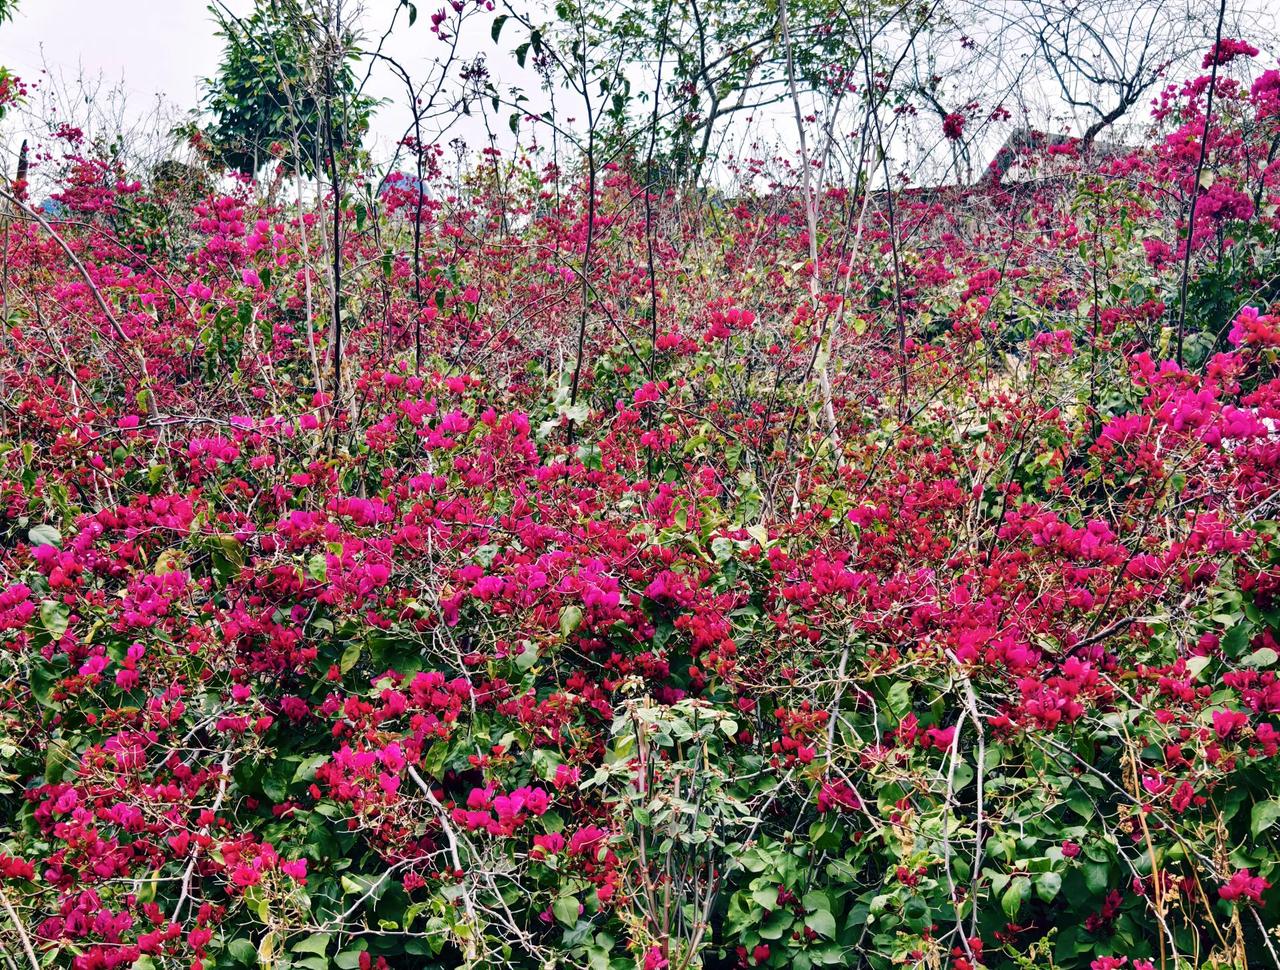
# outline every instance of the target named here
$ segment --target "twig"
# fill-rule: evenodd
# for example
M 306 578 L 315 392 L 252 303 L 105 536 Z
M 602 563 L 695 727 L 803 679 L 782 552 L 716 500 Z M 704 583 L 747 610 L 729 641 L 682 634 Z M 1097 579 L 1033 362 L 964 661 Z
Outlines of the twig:
M 448 845 L 449 852 L 455 871 L 463 871 L 458 841 L 445 809 L 433 792 L 414 766 L 410 765 L 407 773 L 423 793 L 428 802 L 436 812 Z M 470 932 L 464 942 L 464 966 L 475 966 L 477 959 L 476 943 L 474 934 L 480 932 L 480 925 L 470 895 L 463 886 L 462 898 L 468 919 Z
M 34 970 L 41 970 L 41 966 L 29 936 L 10 900 L 6 892 L 0 887 L 0 902 L 3 906 L 18 935 L 24 950 Z

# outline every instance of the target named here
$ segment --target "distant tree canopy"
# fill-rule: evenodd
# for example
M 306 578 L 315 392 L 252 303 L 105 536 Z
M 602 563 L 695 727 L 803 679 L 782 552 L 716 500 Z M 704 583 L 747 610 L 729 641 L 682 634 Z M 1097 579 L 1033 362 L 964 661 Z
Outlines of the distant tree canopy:
M 203 131 L 217 163 L 250 175 L 276 155 L 296 159 L 307 173 L 316 172 L 331 136 L 336 153 L 360 147 L 374 101 L 359 95 L 352 67 L 352 38 L 343 36 L 337 50 L 323 42 L 326 28 L 318 14 L 298 2 L 259 0 L 251 17 L 236 20 L 214 10 L 225 45 L 217 76 L 208 80 L 204 106 L 214 119 Z
M 175 159 L 166 159 L 155 165 L 151 171 L 151 189 L 153 194 L 162 198 L 172 197 L 183 200 L 192 200 L 207 194 L 210 189 L 210 182 L 207 172 L 201 168 Z

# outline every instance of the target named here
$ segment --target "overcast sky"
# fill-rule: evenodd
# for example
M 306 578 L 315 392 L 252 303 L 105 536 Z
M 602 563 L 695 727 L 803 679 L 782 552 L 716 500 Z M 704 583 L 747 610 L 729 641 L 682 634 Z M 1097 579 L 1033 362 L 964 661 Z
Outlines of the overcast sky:
M 214 72 L 221 44 L 213 32 L 211 19 L 204 0 L 21 0 L 14 20 L 0 29 L 0 47 L 5 65 L 24 78 L 37 79 L 44 61 L 72 76 L 81 68 L 88 74 L 103 73 L 109 82 L 124 81 L 130 96 L 147 100 L 159 93 L 184 106 L 195 103 L 198 77 Z
M 215 74 L 222 46 L 207 6 L 209 0 L 19 0 L 15 20 L 0 27 L 0 62 L 29 82 L 39 83 L 45 91 L 75 92 L 77 78 L 102 79 L 104 92 L 119 85 L 125 95 L 128 122 L 153 113 L 159 97 L 169 103 L 173 120 L 199 103 L 201 78 Z M 443 2 L 418 0 L 420 17 L 411 29 L 402 15 L 386 49 L 420 79 L 447 48 L 429 32 L 430 15 Z M 539 103 L 538 80 L 533 72 L 519 69 L 510 54 L 511 36 L 504 36 L 501 49 L 492 42 L 489 29 L 492 17 L 479 14 L 469 23 L 460 46 L 464 56 L 490 55 L 489 65 L 504 85 L 517 83 Z M 402 88 L 388 70 L 377 71 L 367 93 L 392 101 L 375 114 L 371 148 L 378 160 L 387 160 L 409 121 Z M 364 28 L 370 45 L 380 36 L 399 5 L 399 0 L 365 0 Z M 459 119 L 443 140 L 460 136 L 473 148 L 486 144 L 484 125 L 475 117 Z M 1232 0 L 1233 16 L 1256 5 L 1259 19 L 1274 30 L 1280 1 L 1274 0 Z M 7 155 L 2 166 L 12 172 L 12 156 L 25 133 L 14 118 L 0 132 L 0 149 Z M 771 142 L 778 132 L 792 132 L 789 108 L 756 119 Z M 505 108 L 493 126 L 502 148 L 510 145 Z M 251 11 L 253 0 L 223 0 L 239 14 Z M 32 114 L 49 114 L 35 98 Z M 78 120 L 82 105 L 66 111 Z M 522 0 L 531 8 L 546 0 Z
M 47 90 L 74 90 L 76 78 L 101 79 L 103 94 L 118 86 L 124 91 L 131 120 L 152 113 L 159 97 L 170 104 L 176 116 L 196 106 L 201 95 L 200 79 L 215 74 L 222 46 L 206 0 L 20 0 L 14 20 L 0 27 L 0 62 L 28 82 L 37 82 Z M 424 76 L 432 60 L 445 54 L 447 48 L 430 33 L 430 15 L 435 8 L 432 0 L 419 0 L 420 19 L 409 29 L 403 12 L 385 49 L 418 76 Z M 397 102 L 374 114 L 376 152 L 386 158 L 408 123 L 403 87 L 388 71 L 376 71 L 367 91 L 373 95 Z M 398 0 L 366 0 L 365 30 L 372 45 L 399 6 Z M 489 35 L 488 21 L 478 17 L 469 24 L 459 48 L 467 55 L 498 52 Z M 485 130 L 479 121 L 463 117 L 445 138 L 461 134 L 472 146 L 485 144 Z M 509 55 L 502 58 L 502 80 L 537 87 L 537 76 L 519 70 Z M 224 0 L 239 15 L 252 10 L 252 0 Z M 10 142 L 23 134 L 7 124 Z

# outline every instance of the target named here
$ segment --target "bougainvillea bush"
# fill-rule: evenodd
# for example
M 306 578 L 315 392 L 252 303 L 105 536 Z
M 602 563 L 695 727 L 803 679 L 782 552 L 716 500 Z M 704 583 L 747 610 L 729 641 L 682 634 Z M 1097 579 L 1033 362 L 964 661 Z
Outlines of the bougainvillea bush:
M 975 186 L 858 193 L 828 184 L 813 206 L 790 174 L 767 188 L 692 201 L 619 159 L 586 179 L 537 155 L 495 156 L 451 180 L 426 148 L 428 181 L 360 182 L 343 198 L 294 199 L 273 180 L 215 179 L 193 194 L 149 183 L 63 126 L 39 156 L 57 206 L 36 207 L 21 184 L 5 191 L 0 491 L 0 934 L 6 966 L 101 968 L 718 967 L 1163 968 L 1280 966 L 1280 675 L 1280 313 L 1273 315 L 1280 220 L 1280 78 L 1242 45 L 1205 57 L 1216 72 L 1163 90 L 1144 142 L 1125 150 L 1030 142 L 1015 168 Z

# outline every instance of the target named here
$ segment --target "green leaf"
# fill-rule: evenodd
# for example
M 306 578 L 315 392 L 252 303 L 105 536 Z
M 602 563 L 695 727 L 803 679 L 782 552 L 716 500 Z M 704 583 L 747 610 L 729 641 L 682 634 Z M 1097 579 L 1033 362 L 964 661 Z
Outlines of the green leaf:
M 256 962 L 258 953 L 257 948 L 249 939 L 243 937 L 232 940 L 227 948 L 228 952 L 237 963 L 248 965 Z
M 326 952 L 330 939 L 330 934 L 322 933 L 314 933 L 295 944 L 290 948 L 297 953 L 312 953 L 322 955 Z
M 327 556 L 322 553 L 317 553 L 308 559 L 307 570 L 308 575 L 316 582 L 325 582 L 327 578 Z
M 557 920 L 566 926 L 571 927 L 577 924 L 580 908 L 580 904 L 576 897 L 570 896 L 563 896 L 557 898 L 553 904 L 553 912 Z
M 258 947 L 257 953 L 260 969 L 268 970 L 275 965 L 276 934 L 273 930 L 264 935 Z
M 64 738 L 56 737 L 50 739 L 46 750 L 45 761 L 45 778 L 47 782 L 54 783 L 61 781 L 64 775 L 66 766 L 71 759 L 72 747 Z M 33 694 L 37 694 L 36 700 L 44 706 L 49 706 L 47 690 L 42 697 L 37 693 L 33 683 Z
M 1074 786 L 1069 792 L 1066 799 L 1067 804 L 1079 815 L 1086 820 L 1090 819 L 1096 810 L 1093 801 L 1083 789 Z
M 903 910 L 903 918 L 912 929 L 918 932 L 926 927 L 931 921 L 931 909 L 927 902 L 919 897 L 913 897 L 905 903 Z
M 46 600 L 41 603 L 40 612 L 41 622 L 53 640 L 60 640 L 68 628 L 70 611 L 66 604 L 51 600 Z
M 376 902 L 386 891 L 390 884 L 390 880 L 384 878 L 366 874 L 360 874 L 355 876 L 345 875 L 341 876 L 340 881 L 344 894 L 362 896 L 368 894 L 369 898 Z
M 818 891 L 812 891 L 804 895 L 802 902 L 806 910 L 824 910 L 830 913 L 834 908 L 830 897 L 826 892 Z
M 291 783 L 308 782 L 314 779 L 318 768 L 327 760 L 327 755 L 317 754 L 305 758 L 297 767 L 292 776 Z
M 1246 622 L 1240 622 L 1233 626 L 1222 639 L 1222 645 L 1224 650 L 1229 656 L 1236 657 L 1243 651 L 1251 638 L 1252 626 Z
M 339 661 L 339 668 L 341 672 L 345 674 L 353 668 L 359 660 L 362 650 L 362 645 L 358 642 L 354 642 L 345 649 Z
M 751 895 L 752 900 L 764 910 L 768 911 L 772 911 L 777 908 L 777 903 L 779 892 L 777 886 L 767 886 L 753 891 Z
M 567 637 L 579 628 L 583 619 L 583 612 L 581 608 L 575 605 L 565 606 L 560 612 L 559 621 L 559 628 L 562 635 Z
M 52 708 L 56 706 L 51 697 L 53 689 L 59 683 L 60 679 L 57 675 L 42 664 L 33 664 L 30 673 L 30 685 L 33 696 L 41 706 Z
M 911 711 L 910 684 L 905 681 L 896 681 L 889 688 L 887 694 L 887 701 L 891 712 L 900 719 Z
M 50 524 L 40 524 L 31 528 L 28 533 L 29 542 L 32 546 L 49 545 L 61 547 L 62 536 L 58 528 Z
M 1275 649 L 1268 647 L 1263 647 L 1254 651 L 1242 660 L 1242 665 L 1253 667 L 1268 667 L 1276 663 L 1280 656 Z
M 502 30 L 505 24 L 508 19 L 508 15 L 500 15 L 494 19 L 491 29 L 491 36 L 494 43 L 498 42 Z
M 1109 866 L 1104 863 L 1089 863 L 1084 866 L 1084 878 L 1087 887 L 1092 894 L 1099 895 L 1107 891 L 1109 884 Z
M 1024 876 L 1017 876 L 1010 881 L 1001 898 L 1001 905 L 1004 912 L 1010 920 L 1015 920 L 1030 889 L 1030 880 Z
M 828 938 L 834 937 L 836 932 L 836 923 L 832 914 L 828 910 L 818 909 L 808 914 L 805 919 L 805 925 L 819 935 Z
M 1188 672 L 1193 679 L 1198 679 L 1204 670 L 1211 662 L 1211 658 L 1207 656 L 1197 656 L 1188 659 L 1185 664 Z
M 792 926 L 794 921 L 791 912 L 784 907 L 773 911 L 769 918 L 757 931 L 761 938 L 771 940 L 780 939 Z
M 1037 876 L 1035 886 L 1038 897 L 1045 902 L 1051 902 L 1061 890 L 1062 880 L 1061 876 L 1055 872 L 1045 872 Z
M 422 767 L 426 774 L 432 777 L 440 777 L 444 770 L 449 754 L 449 745 L 443 741 L 436 741 L 428 751 L 423 759 Z
M 538 651 L 531 645 L 526 645 L 523 649 L 521 653 L 517 655 L 515 659 L 516 667 L 522 672 L 526 672 L 536 664 L 539 658 Z
M 1274 825 L 1280 817 L 1280 799 L 1273 798 L 1266 801 L 1259 802 L 1253 805 L 1251 813 L 1251 830 L 1253 838 L 1257 839 L 1262 833 Z

